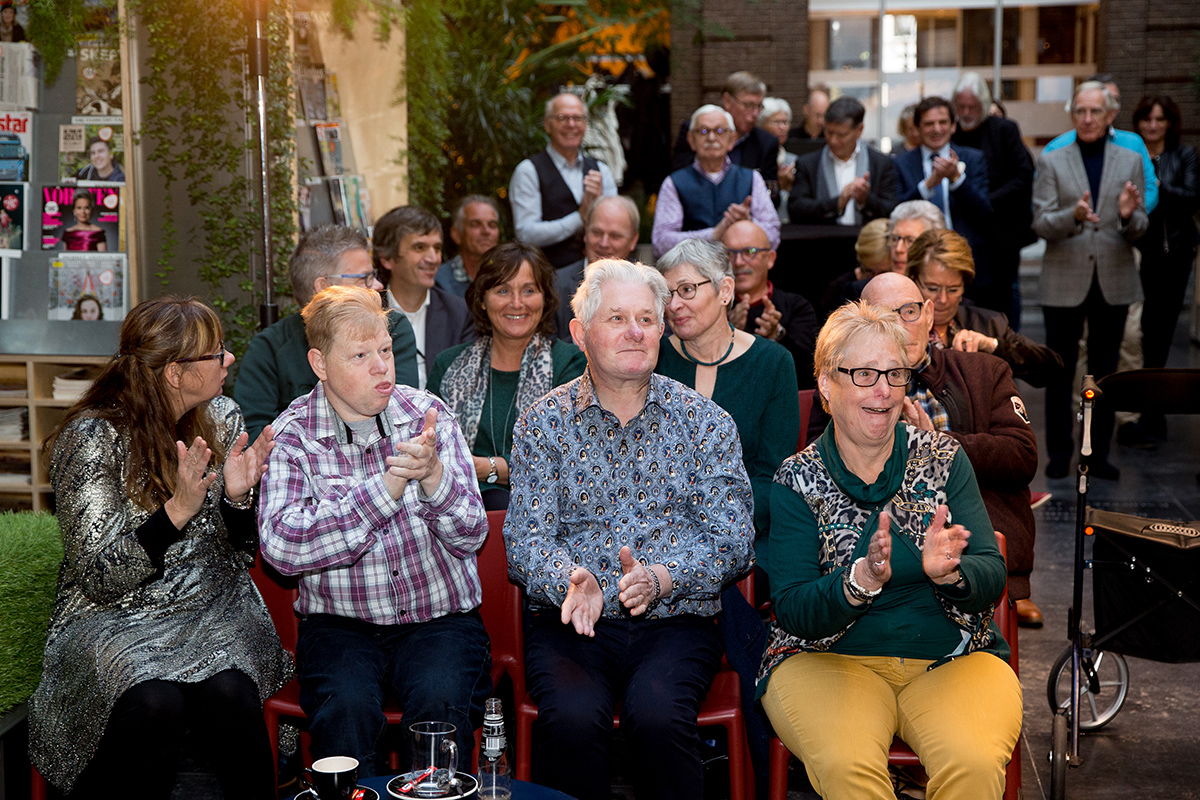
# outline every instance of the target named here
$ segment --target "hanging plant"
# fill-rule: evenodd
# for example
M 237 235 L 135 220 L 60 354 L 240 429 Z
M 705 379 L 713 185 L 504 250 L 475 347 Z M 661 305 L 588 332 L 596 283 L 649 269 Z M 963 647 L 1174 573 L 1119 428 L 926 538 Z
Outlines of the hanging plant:
M 258 327 L 258 311 L 254 301 L 255 277 L 251 272 L 251 258 L 262 242 L 256 188 L 246 176 L 248 160 L 256 147 L 246 134 L 251 108 L 244 72 L 245 4 L 239 0 L 129 0 L 130 23 L 144 34 L 147 43 L 143 84 L 147 98 L 138 138 L 166 190 L 165 206 L 155 210 L 163 239 L 157 274 L 164 282 L 176 265 L 179 240 L 178 213 L 185 213 L 200 220 L 194 235 L 201 238 L 197 274 L 212 289 L 210 300 L 223 318 L 230 348 L 240 353 Z M 288 0 L 269 3 L 269 70 L 267 86 L 267 127 L 272 228 L 271 241 L 276 264 L 285 264 L 295 242 L 293 65 L 289 46 L 293 6 Z M 288 293 L 285 270 L 276 270 L 276 293 Z M 223 24 L 196 24 L 206 18 Z

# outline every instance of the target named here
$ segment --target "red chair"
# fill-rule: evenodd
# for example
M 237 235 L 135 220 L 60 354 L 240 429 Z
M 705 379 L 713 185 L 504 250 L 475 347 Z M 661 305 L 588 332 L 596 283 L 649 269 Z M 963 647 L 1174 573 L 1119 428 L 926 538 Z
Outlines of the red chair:
M 36 767 L 31 766 L 31 800 L 46 800 L 47 796 L 47 783 Z
M 753 794 L 753 774 L 747 768 L 749 757 L 741 708 L 741 695 L 738 675 L 724 663 L 699 709 L 697 723 L 699 727 L 720 726 L 725 728 L 729 755 L 730 800 L 744 800 Z M 522 694 L 517 710 L 516 779 L 526 781 L 531 781 L 533 723 L 538 714 L 537 706 L 527 694 Z M 744 596 L 752 603 L 753 593 L 752 573 L 738 584 Z M 523 612 L 520 590 L 515 587 L 510 601 L 519 621 Z M 620 729 L 619 708 L 613 714 L 613 727 Z
M 788 765 L 791 753 L 778 737 L 772 736 L 770 748 L 769 773 L 769 800 L 786 800 Z M 1011 653 L 1010 664 L 1019 677 L 1018 638 L 1017 614 L 1012 612 L 1006 588 L 995 605 L 994 618 L 1010 647 Z M 1020 741 L 1019 737 L 1006 771 L 1005 800 L 1019 800 L 1021 783 L 1021 764 Z M 919 757 L 897 736 L 893 741 L 888 756 L 888 764 L 899 766 L 920 766 Z M 1006 539 L 998 530 L 996 536 L 1001 555 L 1006 557 Z
M 488 512 L 489 534 L 477 556 L 477 560 L 483 592 L 481 615 L 492 639 L 492 677 L 494 686 L 506 672 L 515 685 L 524 691 L 524 678 L 519 659 L 513 652 L 510 637 L 492 636 L 490 623 L 498 625 L 509 616 L 492 608 L 506 601 L 508 592 L 496 584 L 498 574 L 508 584 L 501 531 L 504 518 L 504 511 Z M 298 634 L 298 619 L 293 607 L 299 593 L 296 579 L 283 576 L 264 563 L 260 555 L 250 572 L 268 608 L 283 647 L 294 655 Z M 281 719 L 306 720 L 305 715 L 299 703 L 299 681 L 295 678 L 264 702 L 264 714 L 275 765 L 278 766 L 279 724 Z M 383 707 L 387 725 L 402 724 L 403 711 L 390 701 Z M 303 734 L 301 741 L 304 764 L 311 763 L 307 734 Z M 399 771 L 399 754 L 394 751 L 389 754 L 389 769 Z M 504 648 L 497 650 L 497 642 L 505 644 Z M 503 568 L 497 574 L 497 562 Z M 477 747 L 480 734 L 476 731 Z
M 816 389 L 807 389 L 798 391 L 799 403 L 799 439 L 797 448 L 797 452 L 804 449 L 808 442 L 808 429 L 810 421 L 812 408 L 815 400 Z

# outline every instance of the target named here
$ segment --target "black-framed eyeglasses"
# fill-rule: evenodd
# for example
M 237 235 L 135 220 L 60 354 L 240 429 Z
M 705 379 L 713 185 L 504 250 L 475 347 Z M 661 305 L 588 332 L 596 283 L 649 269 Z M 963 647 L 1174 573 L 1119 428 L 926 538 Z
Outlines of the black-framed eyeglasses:
M 916 322 L 921 316 L 924 309 L 924 301 L 912 301 L 897 308 L 893 309 L 901 318 L 905 322 Z
M 726 249 L 726 252 L 731 262 L 737 261 L 738 255 L 748 259 L 753 259 L 760 253 L 769 252 L 769 248 L 749 247 L 738 249 Z
M 330 274 L 325 276 L 327 279 L 334 278 L 355 282 L 365 286 L 369 284 L 370 280 L 374 277 L 375 273 L 371 271 L 372 272 L 356 273 Z
M 175 359 L 175 363 L 190 363 L 211 360 L 223 361 L 227 352 L 223 341 L 220 341 L 218 352 L 211 354 L 186 358 Z
M 906 248 L 911 248 L 918 237 L 912 236 L 900 236 L 893 234 L 889 234 L 886 238 L 887 243 L 891 248 L 902 242 L 905 244 Z
M 850 368 L 838 367 L 837 371 L 849 375 L 855 386 L 866 388 L 876 386 L 880 376 L 884 376 L 891 387 L 905 387 L 910 383 L 914 370 L 910 368 L 892 368 L 883 370 L 867 367 Z
M 677 294 L 681 299 L 686 300 L 693 299 L 696 295 L 698 287 L 707 284 L 711 284 L 712 280 L 706 280 L 696 283 L 690 283 L 686 282 L 680 284 L 674 289 L 669 290 L 672 297 Z
M 965 292 L 965 284 L 960 284 L 956 286 L 936 285 L 927 284 L 923 281 L 919 280 L 917 282 L 922 291 L 934 297 L 944 293 L 949 300 L 960 296 Z

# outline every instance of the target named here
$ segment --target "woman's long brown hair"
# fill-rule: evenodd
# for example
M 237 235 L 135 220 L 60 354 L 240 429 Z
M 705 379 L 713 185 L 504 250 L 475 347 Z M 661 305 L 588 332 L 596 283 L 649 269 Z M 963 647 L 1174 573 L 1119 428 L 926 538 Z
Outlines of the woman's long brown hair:
M 189 444 L 199 435 L 213 452 L 209 469 L 219 469 L 224 460 L 223 445 L 209 416 L 207 401 L 186 412 L 177 422 L 173 417 L 171 388 L 164 375 L 167 366 L 176 360 L 214 353 L 222 337 L 221 324 L 214 310 L 196 297 L 165 296 L 139 304 L 129 312 L 121 328 L 119 350 L 83 396 L 68 409 L 63 420 L 42 443 L 43 452 L 50 454 L 62 430 L 77 417 L 92 416 L 107 420 L 129 439 L 129 450 L 124 472 L 127 491 L 137 504 L 152 512 L 174 494 L 178 461 L 176 440 Z M 180 364 L 185 370 L 198 368 L 200 364 Z

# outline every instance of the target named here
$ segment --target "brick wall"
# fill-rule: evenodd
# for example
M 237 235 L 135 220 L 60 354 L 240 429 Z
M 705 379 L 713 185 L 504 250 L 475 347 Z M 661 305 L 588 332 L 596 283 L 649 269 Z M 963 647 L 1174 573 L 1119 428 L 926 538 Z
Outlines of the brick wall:
M 1183 142 L 1200 147 L 1200 100 L 1193 76 L 1200 68 L 1200 4 L 1194 0 L 1103 0 L 1098 35 L 1098 63 L 1100 70 L 1113 75 L 1121 89 L 1122 107 L 1116 126 L 1130 129 L 1132 113 L 1139 99 L 1146 94 L 1166 94 L 1179 104 L 1183 119 Z
M 777 0 L 770 2 L 743 0 L 674 0 L 672 9 L 671 110 L 673 132 L 699 106 L 707 102 L 720 103 L 720 90 L 728 74 L 740 70 L 751 70 L 767 83 L 769 96 L 778 96 L 788 100 L 797 116 L 805 99 L 808 62 L 808 0 Z M 720 25 L 732 33 L 732 38 L 712 37 L 696 43 L 696 29 L 685 24 L 698 13 L 711 25 Z

